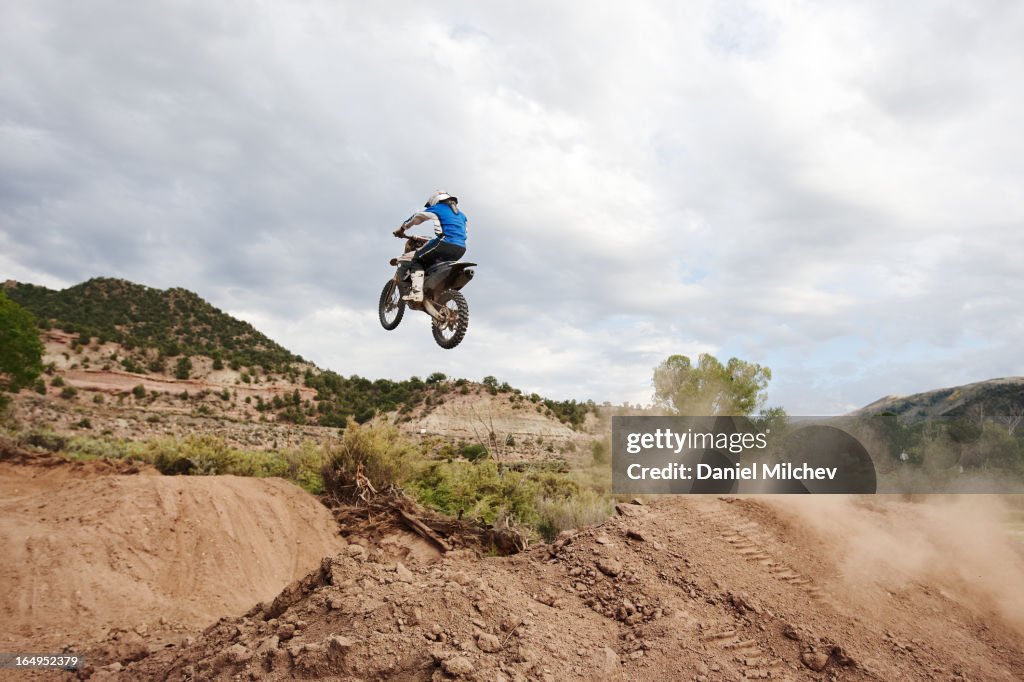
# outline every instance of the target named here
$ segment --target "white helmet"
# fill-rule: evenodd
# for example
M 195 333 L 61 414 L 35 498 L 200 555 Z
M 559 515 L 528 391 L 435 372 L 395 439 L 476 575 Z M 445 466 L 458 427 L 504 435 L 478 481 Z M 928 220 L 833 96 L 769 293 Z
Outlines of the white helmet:
M 459 203 L 457 197 L 455 197 L 442 190 L 437 190 L 434 194 L 430 196 L 424 205 L 425 208 L 429 208 L 434 206 L 441 201 L 450 200 L 456 203 Z

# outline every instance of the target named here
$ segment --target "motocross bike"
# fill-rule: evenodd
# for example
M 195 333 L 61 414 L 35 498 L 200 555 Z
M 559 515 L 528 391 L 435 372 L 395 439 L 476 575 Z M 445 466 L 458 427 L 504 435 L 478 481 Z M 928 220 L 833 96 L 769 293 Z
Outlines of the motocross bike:
M 433 337 L 440 347 L 451 350 L 462 341 L 468 327 L 469 315 L 468 303 L 460 290 L 475 276 L 472 268 L 476 263 L 448 261 L 439 261 L 426 269 L 423 286 L 423 302 L 405 301 L 402 297 L 409 293 L 411 286 L 409 271 L 403 279 L 400 264 L 411 260 L 416 251 L 429 241 L 427 238 L 395 233 L 397 237 L 407 240 L 402 257 L 390 259 L 390 264 L 397 267 L 394 277 L 385 284 L 379 300 L 379 319 L 385 330 L 393 330 L 399 325 L 407 307 L 425 312 L 431 317 Z

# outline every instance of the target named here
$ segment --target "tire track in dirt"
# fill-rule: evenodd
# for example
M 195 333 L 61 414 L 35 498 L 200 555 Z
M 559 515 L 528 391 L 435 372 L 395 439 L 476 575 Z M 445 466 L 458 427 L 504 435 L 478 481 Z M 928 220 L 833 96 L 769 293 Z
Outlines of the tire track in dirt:
M 727 627 L 702 635 L 701 639 L 704 644 L 715 646 L 735 662 L 743 666 L 743 676 L 747 679 L 793 680 L 785 669 L 786 665 L 785 660 L 774 656 L 763 648 L 757 639 L 749 638 L 734 627 Z
M 733 509 L 733 502 L 720 498 L 711 503 L 698 506 L 701 515 L 716 528 L 717 537 L 736 553 L 747 561 L 757 565 L 774 579 L 799 589 L 818 605 L 836 608 L 836 602 L 814 579 L 801 571 L 783 557 L 787 552 L 773 535 L 760 524 L 744 516 Z
M 759 615 L 756 626 L 743 616 L 724 590 L 718 572 L 701 570 L 717 564 L 698 567 L 694 557 L 729 556 L 716 532 L 709 535 L 705 515 L 696 510 L 700 505 L 688 500 L 675 505 L 627 509 L 629 515 L 624 524 L 627 529 L 625 544 L 645 565 L 649 573 L 641 582 L 659 582 L 667 591 L 658 595 L 661 604 L 673 607 L 674 618 L 684 629 L 692 631 L 690 651 L 701 655 L 710 669 L 710 679 L 777 680 L 798 680 L 792 673 L 793 660 L 788 661 L 780 654 L 782 650 L 760 623 L 763 619 Z M 679 565 L 677 571 L 666 571 L 666 558 Z M 665 679 L 664 670 L 656 678 Z M 628 637 L 629 628 L 623 628 Z

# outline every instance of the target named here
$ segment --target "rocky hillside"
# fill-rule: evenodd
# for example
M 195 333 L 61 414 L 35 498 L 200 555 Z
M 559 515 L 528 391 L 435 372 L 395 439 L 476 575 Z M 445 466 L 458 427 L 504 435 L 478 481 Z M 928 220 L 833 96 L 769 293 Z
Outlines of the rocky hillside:
M 886 396 L 856 411 L 855 414 L 894 414 L 911 423 L 935 417 L 1015 415 L 1024 412 L 1024 377 L 1008 377 L 988 380 L 955 387 L 937 389 L 907 396 Z
M 96 278 L 60 291 L 31 284 L 8 282 L 4 286 L 9 297 L 34 314 L 43 328 L 59 328 L 68 333 L 75 333 L 83 343 L 93 339 L 101 345 L 109 341 L 117 343 L 129 353 L 137 349 L 155 351 L 158 357 L 146 362 L 145 366 L 168 357 L 204 355 L 237 368 L 244 365 L 261 367 L 266 371 L 285 371 L 293 363 L 302 363 L 302 358 L 289 352 L 247 323 L 230 316 L 190 291 L 180 288 L 161 290 L 118 279 Z
M 36 316 L 45 348 L 45 373 L 32 388 L 23 391 L 14 409 L 28 425 L 127 438 L 215 431 L 236 445 L 248 448 L 272 448 L 332 436 L 350 420 L 387 419 L 412 434 L 438 436 L 452 441 L 485 442 L 531 460 L 574 449 L 580 434 L 594 427 L 596 407 L 591 403 L 550 400 L 518 390 L 489 376 L 479 383 L 438 374 L 397 381 L 341 375 L 306 362 L 253 328 L 184 289 L 159 290 L 117 279 L 97 278 L 61 291 L 9 281 L 4 286 L 9 296 Z
M 439 436 L 451 442 L 466 444 L 484 444 L 498 457 L 508 461 L 533 461 L 556 458 L 571 459 L 579 455 L 590 456 L 591 442 L 603 433 L 608 422 L 600 420 L 595 409 L 580 405 L 584 417 L 573 428 L 542 400 L 511 389 L 506 392 L 488 390 L 487 386 L 468 382 L 452 390 L 443 390 L 429 396 L 412 410 L 406 408 L 384 415 L 384 419 L 394 422 L 409 435 L 425 437 Z

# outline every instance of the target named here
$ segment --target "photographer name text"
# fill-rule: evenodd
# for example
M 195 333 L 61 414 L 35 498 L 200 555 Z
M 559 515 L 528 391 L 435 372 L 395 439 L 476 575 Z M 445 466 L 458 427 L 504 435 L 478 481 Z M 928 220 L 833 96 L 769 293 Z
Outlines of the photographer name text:
M 757 464 L 746 465 L 736 464 L 731 467 L 723 466 L 714 466 L 702 463 L 690 466 L 679 463 L 671 463 L 657 467 L 646 467 L 635 462 L 627 467 L 626 474 L 630 480 L 816 480 L 835 480 L 839 467 L 812 467 L 806 464 L 796 465 L 790 463 L 760 464 L 760 470 Z

